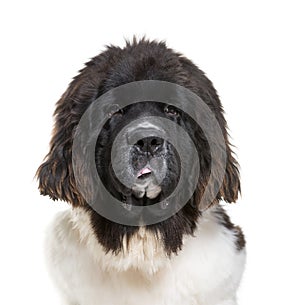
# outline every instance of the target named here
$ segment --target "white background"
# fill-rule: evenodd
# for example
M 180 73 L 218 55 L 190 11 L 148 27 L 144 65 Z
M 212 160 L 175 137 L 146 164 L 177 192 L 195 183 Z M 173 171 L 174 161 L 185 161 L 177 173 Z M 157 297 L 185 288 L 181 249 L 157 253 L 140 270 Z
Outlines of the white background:
M 67 207 L 64 203 L 53 203 L 50 199 L 40 196 L 33 178 L 36 170 L 48 150 L 54 105 L 66 88 L 71 79 L 87 60 L 103 50 L 105 44 L 124 45 L 124 38 L 132 38 L 134 33 L 139 37 L 145 34 L 150 39 L 165 39 L 170 47 L 185 54 L 204 70 L 217 88 L 225 109 L 232 139 L 241 167 L 243 195 L 237 204 L 228 208 L 234 222 L 242 226 L 247 237 L 248 259 L 246 271 L 239 293 L 240 305 L 267 304 L 300 304 L 299 290 L 300 276 L 299 224 L 300 210 L 299 187 L 299 132 L 299 106 L 300 34 L 299 9 L 296 1 L 119 1 L 27 1 L 2 2 L 0 10 L 0 27 L 1 119 L 1 159 L 0 268 L 0 304 L 52 305 L 60 303 L 45 270 L 42 251 L 44 229 L 56 212 Z

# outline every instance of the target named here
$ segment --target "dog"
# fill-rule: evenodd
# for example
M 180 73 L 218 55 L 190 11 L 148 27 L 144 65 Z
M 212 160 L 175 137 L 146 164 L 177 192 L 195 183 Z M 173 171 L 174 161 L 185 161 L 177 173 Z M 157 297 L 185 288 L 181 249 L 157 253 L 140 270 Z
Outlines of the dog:
M 40 193 L 53 199 L 67 201 L 72 207 L 58 214 L 47 230 L 46 253 L 48 268 L 65 305 L 151 305 L 236 305 L 236 292 L 242 276 L 246 258 L 245 239 L 241 229 L 233 224 L 220 203 L 222 200 L 229 203 L 235 202 L 240 192 L 240 181 L 238 164 L 233 155 L 228 138 L 227 125 L 221 103 L 213 84 L 200 69 L 187 58 L 169 48 L 162 42 L 134 38 L 123 48 L 110 45 L 99 55 L 91 59 L 73 80 L 56 105 L 54 130 L 50 144 L 50 151 L 37 171 Z M 161 101 L 143 100 L 121 107 L 115 102 L 107 111 L 107 117 L 96 139 L 92 155 L 98 177 L 109 195 L 119 202 L 120 213 L 125 222 L 113 220 L 99 212 L 89 201 L 78 186 L 76 175 L 83 180 L 89 175 L 89 170 L 76 174 L 74 168 L 74 142 L 80 121 L 96 100 L 113 90 L 134 84 L 151 84 L 156 81 L 180 87 L 198 97 L 212 114 L 218 125 L 224 142 L 225 165 L 222 177 L 211 175 L 213 161 L 218 172 L 218 162 L 212 153 L 212 146 L 207 135 L 194 118 L 179 106 Z M 199 169 L 196 188 L 185 202 L 167 217 L 146 223 L 141 222 L 140 217 L 132 212 L 134 207 L 145 208 L 158 204 L 158 211 L 174 204 L 186 187 L 179 187 L 184 162 L 194 165 L 194 156 L 190 145 L 196 148 Z M 182 129 L 183 135 L 178 142 L 188 137 L 192 140 L 182 146 L 183 153 L 179 154 L 175 145 L 161 136 L 165 129 L 164 122 L 169 122 Z M 220 182 L 212 199 L 204 207 L 201 202 L 209 182 L 215 185 L 218 178 Z M 112 156 L 113 145 L 122 129 L 124 137 L 117 143 L 116 154 L 121 154 L 114 171 Z M 127 148 L 119 143 L 131 136 L 136 138 Z M 177 186 L 179 195 L 166 200 Z M 179 100 L 185 108 L 190 102 L 188 98 Z M 105 201 L 100 195 L 97 202 L 99 206 Z M 221 141 L 217 136 L 214 140 L 217 147 Z M 139 121 L 130 129 L 129 122 Z M 152 118 L 159 118 L 161 123 L 155 123 Z M 116 173 L 118 166 L 121 172 L 117 178 Z M 131 185 L 123 185 L 130 180 Z

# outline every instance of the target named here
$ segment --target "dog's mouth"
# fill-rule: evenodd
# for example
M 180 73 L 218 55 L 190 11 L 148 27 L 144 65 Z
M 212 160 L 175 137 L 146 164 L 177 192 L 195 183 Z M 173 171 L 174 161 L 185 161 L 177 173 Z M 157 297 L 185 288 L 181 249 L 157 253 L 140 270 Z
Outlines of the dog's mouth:
M 151 177 L 152 173 L 152 169 L 148 167 L 146 167 L 142 169 L 137 173 L 137 179 L 139 180 L 143 180 Z
M 161 187 L 160 187 L 156 177 L 155 172 L 150 166 L 145 166 L 137 172 L 136 177 L 136 178 L 132 187 L 132 193 L 135 198 L 140 199 L 144 197 L 150 199 L 152 199 L 157 198 L 161 191 Z
M 127 151 L 121 147 L 119 148 L 125 152 L 121 155 L 129 156 L 129 163 L 125 162 L 120 158 L 119 162 L 110 163 L 109 170 L 109 174 L 106 178 L 103 174 L 103 181 L 109 183 L 108 186 L 112 195 L 120 201 L 125 209 L 132 212 L 133 216 L 139 209 L 134 208 L 134 206 L 153 206 L 160 202 L 164 202 L 162 208 L 165 209 L 165 199 L 169 197 L 176 187 L 180 176 L 180 160 L 173 150 L 169 149 L 163 154 L 155 156 L 147 154 L 137 154 L 131 150 Z
M 129 173 L 128 176 L 131 182 L 127 189 L 119 189 L 119 193 L 122 193 L 121 197 L 122 199 L 122 206 L 130 212 L 133 206 L 151 206 L 160 202 L 162 203 L 161 208 L 166 209 L 166 199 L 173 192 L 177 185 L 180 175 L 179 162 L 176 158 L 172 159 L 166 155 L 147 159 L 137 158 L 136 163 L 132 163 L 121 173 Z M 169 166 L 170 162 L 173 166 L 174 170 Z

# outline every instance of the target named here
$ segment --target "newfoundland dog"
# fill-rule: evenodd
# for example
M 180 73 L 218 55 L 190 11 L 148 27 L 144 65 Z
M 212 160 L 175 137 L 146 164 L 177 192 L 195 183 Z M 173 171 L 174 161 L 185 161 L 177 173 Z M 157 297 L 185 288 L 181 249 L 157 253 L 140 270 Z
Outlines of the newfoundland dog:
M 37 172 L 40 193 L 54 199 L 70 202 L 71 208 L 57 215 L 47 231 L 46 252 L 49 271 L 66 305 L 226 305 L 236 305 L 236 292 L 243 272 L 245 261 L 245 241 L 241 229 L 233 224 L 220 204 L 221 200 L 231 203 L 237 200 L 240 189 L 238 165 L 233 156 L 228 139 L 227 126 L 219 97 L 211 82 L 200 69 L 187 58 L 167 47 L 163 42 L 134 39 L 124 47 L 108 46 L 106 50 L 88 62 L 71 83 L 56 105 L 54 129 L 48 154 Z

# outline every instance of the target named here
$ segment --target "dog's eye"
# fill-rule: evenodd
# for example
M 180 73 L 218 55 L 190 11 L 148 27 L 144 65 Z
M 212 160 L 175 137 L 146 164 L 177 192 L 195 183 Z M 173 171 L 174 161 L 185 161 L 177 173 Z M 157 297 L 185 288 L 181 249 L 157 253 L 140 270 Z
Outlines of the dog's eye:
M 179 116 L 179 112 L 178 111 L 174 106 L 168 105 L 167 105 L 164 110 L 165 114 L 171 117 L 175 117 Z
M 110 116 L 122 116 L 123 114 L 123 109 L 119 109 L 119 110 L 111 114 L 113 115 Z
M 111 106 L 109 110 L 108 117 L 112 118 L 114 116 L 122 116 L 123 114 L 123 109 L 118 106 L 120 105 L 115 104 Z

